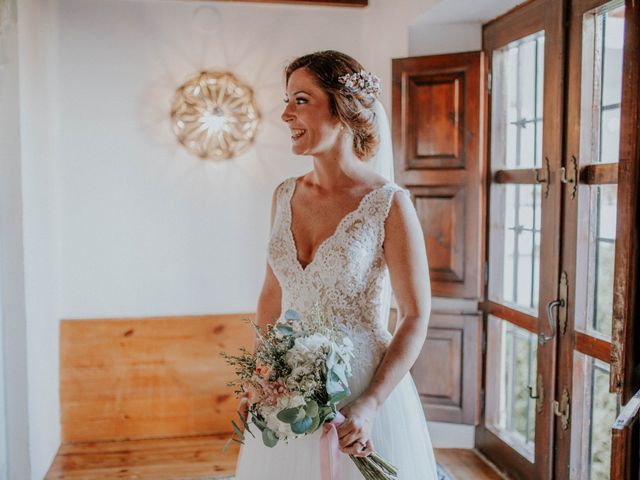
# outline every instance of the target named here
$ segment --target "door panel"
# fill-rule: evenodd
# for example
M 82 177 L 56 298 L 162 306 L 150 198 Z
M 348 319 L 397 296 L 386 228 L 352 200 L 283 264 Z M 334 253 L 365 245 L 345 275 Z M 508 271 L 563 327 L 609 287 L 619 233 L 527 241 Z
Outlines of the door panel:
M 393 131 L 396 180 L 411 191 L 422 223 L 430 266 L 432 293 L 436 296 L 472 298 L 480 299 L 482 272 L 481 264 L 482 238 L 481 231 L 483 207 L 481 148 L 483 144 L 481 124 L 482 107 L 484 102 L 483 67 L 484 60 L 481 51 L 459 54 L 393 59 Z
M 407 168 L 463 168 L 465 164 L 464 152 L 465 108 L 465 73 L 454 73 L 445 75 L 408 76 L 408 101 L 414 106 L 407 111 L 407 123 L 417 127 L 407 130 L 407 145 L 415 151 L 406 157 Z
M 443 312 L 434 312 L 430 318 L 429 332 L 424 348 L 411 371 L 424 406 L 427 418 L 432 421 L 472 424 L 477 423 L 480 411 L 478 392 L 481 373 L 481 314 L 458 314 Z
M 566 273 L 568 284 L 567 333 L 559 343 L 558 385 L 573 392 L 572 418 L 570 428 L 556 428 L 556 475 L 560 478 L 630 478 L 630 446 L 626 434 L 612 435 L 612 427 L 621 406 L 635 391 L 638 385 L 626 368 L 633 363 L 633 354 L 624 348 L 635 341 L 632 330 L 635 307 L 638 252 L 630 246 L 637 242 L 637 230 L 631 226 L 637 214 L 638 153 L 637 149 L 638 81 L 638 7 L 631 2 L 618 1 L 572 0 L 568 43 L 567 134 L 564 170 L 567 181 L 564 185 L 562 247 L 562 271 Z
M 452 282 L 464 283 L 465 221 L 465 189 L 461 186 L 453 185 L 451 186 L 429 187 L 412 187 L 411 192 L 418 216 L 421 224 L 428 227 L 426 238 L 426 246 L 429 258 L 429 264 L 431 272 L 438 272 L 439 278 Z
M 485 384 L 486 408 L 476 436 L 476 446 L 515 478 L 553 479 L 553 441 L 557 331 L 555 327 L 560 279 L 559 265 L 561 188 L 557 173 L 561 165 L 563 99 L 563 2 L 542 0 L 524 3 L 508 14 L 484 25 L 483 48 L 490 60 L 491 89 L 489 119 L 489 195 L 487 263 L 489 267 L 488 282 L 483 309 L 486 313 L 487 345 Z

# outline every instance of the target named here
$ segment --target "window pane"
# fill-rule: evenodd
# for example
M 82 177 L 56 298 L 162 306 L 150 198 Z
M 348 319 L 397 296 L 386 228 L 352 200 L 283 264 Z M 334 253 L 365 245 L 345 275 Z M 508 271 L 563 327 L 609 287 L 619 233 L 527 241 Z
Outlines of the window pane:
M 609 392 L 609 365 L 592 358 L 592 376 L 590 438 L 590 479 L 609 479 L 611 454 L 611 427 L 617 416 L 616 397 Z
M 490 271 L 501 272 L 501 275 L 492 275 L 489 295 L 491 299 L 501 303 L 509 304 L 536 315 L 538 306 L 541 214 L 541 186 L 535 185 L 492 184 L 490 265 Z
M 544 36 L 542 31 L 533 35 L 525 37 L 493 52 L 492 69 L 494 77 L 492 81 L 492 165 L 494 169 L 511 168 L 531 168 L 541 165 L 542 114 L 544 49 Z
M 594 242 L 591 251 L 590 266 L 591 288 L 593 304 L 589 306 L 592 328 L 597 331 L 607 336 L 611 336 L 614 265 L 617 195 L 617 185 L 599 185 L 592 187 L 592 200 L 595 204 L 595 220 L 591 224 L 595 230 L 590 236 Z
M 536 407 L 535 400 L 530 398 L 528 387 L 536 385 L 536 369 L 537 337 L 531 333 L 508 322 L 490 315 L 489 320 L 488 357 L 487 364 L 494 367 L 487 371 L 487 385 L 493 385 L 496 390 L 487 392 L 487 426 L 527 458 L 533 461 L 534 449 Z
M 622 52 L 624 40 L 624 2 L 617 0 L 584 14 L 582 26 L 583 34 L 581 94 L 580 159 L 581 165 L 592 163 L 617 163 L 619 159 L 620 117 L 620 107 L 622 84 Z M 613 276 L 614 270 L 617 190 L 616 185 L 597 185 L 588 187 L 588 205 L 580 205 L 580 209 L 588 210 L 579 216 L 589 220 L 580 224 L 580 238 L 589 239 L 580 248 L 583 252 L 578 254 L 579 268 L 585 275 L 586 282 L 584 308 L 580 317 L 576 319 L 576 326 L 583 329 L 595 331 L 606 336 L 611 336 L 611 324 L 613 293 Z
M 581 133 L 581 163 L 614 163 L 618 161 L 619 149 L 620 108 L 622 84 L 622 62 L 624 31 L 624 5 L 618 5 L 622 2 L 615 2 L 585 14 L 583 21 L 582 92 Z
M 602 71 L 603 78 L 602 85 L 602 105 L 606 106 L 614 104 L 620 104 L 621 96 L 622 55 L 623 51 L 624 29 L 624 5 L 608 10 L 606 10 L 598 15 L 599 28 L 603 29 L 599 37 L 602 38 L 602 44 L 601 51 L 603 52 L 601 62 L 603 66 Z
M 604 480 L 610 478 L 611 447 L 611 427 L 615 420 L 618 412 L 616 395 L 609 392 L 609 365 L 594 358 L 576 352 L 575 363 L 574 398 L 578 399 L 579 410 L 574 413 L 577 423 L 574 441 L 581 447 L 574 452 L 582 458 L 571 461 L 579 471 L 573 471 L 574 476 L 588 480 Z

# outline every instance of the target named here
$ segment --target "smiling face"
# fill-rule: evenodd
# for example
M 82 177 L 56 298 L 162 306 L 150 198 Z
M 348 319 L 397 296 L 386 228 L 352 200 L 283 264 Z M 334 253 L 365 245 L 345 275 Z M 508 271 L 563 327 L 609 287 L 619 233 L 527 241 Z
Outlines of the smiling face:
M 337 116 L 332 115 L 329 102 L 329 96 L 318 84 L 313 74 L 305 68 L 301 68 L 294 71 L 289 78 L 286 91 L 285 100 L 286 106 L 281 116 L 282 120 L 287 124 L 291 132 L 292 152 L 298 155 L 317 155 L 328 151 L 335 146 L 341 133 L 340 122 Z

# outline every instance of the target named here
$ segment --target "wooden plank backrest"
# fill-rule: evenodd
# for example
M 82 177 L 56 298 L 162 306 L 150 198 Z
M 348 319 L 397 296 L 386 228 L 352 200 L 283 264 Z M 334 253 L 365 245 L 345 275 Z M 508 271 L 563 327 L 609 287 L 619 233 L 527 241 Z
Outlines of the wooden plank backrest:
M 60 388 L 62 436 L 63 443 L 74 442 L 154 438 L 231 432 L 230 419 L 234 417 L 237 406 L 232 387 L 226 385 L 233 377 L 233 368 L 227 365 L 218 352 L 237 353 L 240 346 L 251 348 L 254 336 L 251 326 L 241 320 L 247 318 L 255 321 L 255 314 L 236 314 L 150 318 L 62 320 L 60 330 Z

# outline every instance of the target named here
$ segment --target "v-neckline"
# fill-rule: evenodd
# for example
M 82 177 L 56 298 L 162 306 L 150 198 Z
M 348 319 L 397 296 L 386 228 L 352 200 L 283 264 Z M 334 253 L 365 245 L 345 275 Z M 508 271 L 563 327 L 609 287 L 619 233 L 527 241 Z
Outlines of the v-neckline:
M 386 187 L 392 183 L 388 182 L 371 190 L 361 197 L 356 208 L 346 213 L 338 223 L 333 232 L 319 243 L 311 260 L 307 265 L 303 266 L 299 259 L 298 249 L 293 232 L 292 207 L 292 199 L 297 186 L 297 181 L 299 177 L 291 177 L 294 185 L 290 189 L 287 205 L 288 211 L 288 231 L 293 250 L 293 259 L 298 268 L 305 274 L 318 258 L 322 248 L 332 239 L 336 236 L 346 221 L 353 215 L 359 212 L 365 202 L 373 193 Z

